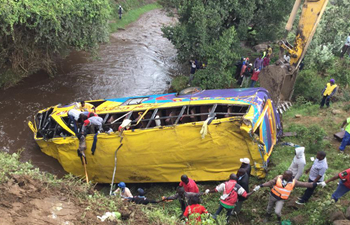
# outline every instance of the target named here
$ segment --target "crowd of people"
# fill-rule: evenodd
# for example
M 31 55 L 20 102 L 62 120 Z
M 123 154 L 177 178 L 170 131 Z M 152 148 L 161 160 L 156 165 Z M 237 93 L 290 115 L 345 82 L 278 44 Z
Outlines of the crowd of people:
M 103 118 L 99 117 L 95 112 L 95 108 L 92 104 L 82 101 L 78 103 L 77 102 L 74 108 L 69 110 L 67 114 L 69 119 L 68 124 L 73 124 L 73 129 L 76 134 L 78 138 L 82 134 L 86 134 L 89 132 L 94 133 L 98 133 L 104 130 L 102 128 Z M 77 123 L 82 122 L 83 126 L 82 124 L 81 130 Z
M 245 88 L 250 87 L 255 87 L 256 82 L 258 81 L 260 72 L 263 68 L 268 66 L 270 64 L 270 60 L 272 53 L 272 49 L 270 45 L 268 45 L 267 49 L 260 55 L 256 58 L 253 64 L 248 60 L 250 60 L 247 56 L 247 58 L 242 57 L 235 65 L 236 67 L 236 71 L 234 76 L 237 81 L 237 84 L 241 87 Z
M 295 150 L 295 155 L 291 164 L 287 171 L 271 180 L 255 186 L 253 190 L 249 192 L 251 169 L 250 160 L 247 158 L 240 159 L 242 165 L 237 172 L 237 174 L 233 173 L 229 176 L 228 180 L 211 189 L 207 189 L 201 193 L 195 181 L 186 175 L 181 175 L 181 180 L 175 194 L 167 197 L 163 196 L 160 200 L 149 200 L 145 195 L 145 191 L 139 187 L 137 190 L 138 194 L 135 198 L 126 186 L 124 182 L 120 182 L 117 189 L 114 191 L 114 195 L 118 195 L 127 201 L 139 204 L 144 204 L 164 202 L 178 200 L 182 211 L 180 217 L 189 221 L 193 221 L 197 224 L 201 223 L 203 213 L 209 215 L 214 219 L 225 209 L 226 213 L 226 222 L 229 223 L 231 215 L 238 215 L 242 208 L 244 201 L 255 192 L 265 187 L 270 187 L 269 199 L 266 211 L 265 223 L 271 220 L 273 209 L 277 217 L 277 221 L 280 225 L 282 221 L 282 216 L 281 212 L 284 204 L 289 198 L 295 187 L 302 187 L 306 188 L 304 194 L 295 203 L 302 205 L 307 203 L 312 196 L 317 186 L 325 187 L 328 183 L 339 179 L 339 183 L 331 198 L 333 202 L 337 202 L 337 200 L 350 191 L 350 168 L 346 170 L 342 171 L 326 181 L 324 179 L 328 166 L 325 151 L 319 151 L 315 158 L 311 157 L 314 162 L 310 168 L 304 171 L 306 163 L 304 147 L 297 147 Z M 215 213 L 210 214 L 204 205 L 201 204 L 201 196 L 217 192 L 222 194 L 219 200 L 219 205 Z M 303 173 L 309 174 L 308 182 L 298 181 Z

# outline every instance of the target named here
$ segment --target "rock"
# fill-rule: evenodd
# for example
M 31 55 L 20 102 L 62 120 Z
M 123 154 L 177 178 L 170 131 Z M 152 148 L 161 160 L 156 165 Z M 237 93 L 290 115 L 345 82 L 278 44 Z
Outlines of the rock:
M 300 215 L 296 216 L 292 218 L 291 217 L 291 221 L 294 223 L 292 224 L 305 224 L 307 222 L 308 218 L 307 218 L 303 215 Z
M 296 118 L 300 118 L 303 117 L 299 114 L 296 114 L 295 117 Z
M 259 52 L 263 52 L 266 48 L 267 50 L 267 44 L 260 44 L 253 47 L 253 49 L 254 51 Z
M 343 220 L 345 220 L 346 219 L 343 213 L 339 210 L 334 212 L 330 215 L 330 221 Z
M 346 211 L 345 217 L 349 220 L 350 220 L 350 206 L 349 206 Z
M 350 225 L 350 221 L 348 220 L 337 220 L 333 222 L 333 225 Z
M 333 109 L 332 112 L 332 114 L 337 115 L 335 114 L 340 114 L 342 112 L 339 110 Z

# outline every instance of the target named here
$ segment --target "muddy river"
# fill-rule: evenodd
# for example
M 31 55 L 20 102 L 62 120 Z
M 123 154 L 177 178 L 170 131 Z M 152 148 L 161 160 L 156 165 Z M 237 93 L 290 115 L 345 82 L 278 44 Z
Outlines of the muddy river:
M 39 110 L 60 103 L 67 103 L 82 100 L 154 94 L 167 92 L 172 77 L 178 73 L 182 67 L 176 63 L 176 51 L 168 40 L 162 37 L 161 27 L 168 24 L 175 23 L 175 19 L 167 17 L 165 12 L 154 10 L 143 15 L 140 19 L 123 30 L 111 35 L 109 43 L 100 47 L 98 60 L 91 60 L 88 55 L 80 52 L 73 53 L 60 65 L 60 72 L 54 78 L 50 78 L 44 73 L 35 74 L 25 79 L 16 86 L 0 92 L 0 151 L 15 152 L 23 148 L 22 161 L 31 161 L 36 166 L 43 170 L 59 175 L 65 174 L 58 161 L 42 153 L 33 139 L 33 135 L 27 125 L 28 120 L 33 120 L 33 115 Z

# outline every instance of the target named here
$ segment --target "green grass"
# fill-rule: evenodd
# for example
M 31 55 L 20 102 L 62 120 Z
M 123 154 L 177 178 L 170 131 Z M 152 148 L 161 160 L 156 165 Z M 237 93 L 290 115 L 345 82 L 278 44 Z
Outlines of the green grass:
M 308 103 L 301 105 L 294 105 L 282 115 L 284 119 L 289 119 L 295 117 L 296 114 L 298 114 L 302 116 L 317 116 L 319 112 L 319 107 L 321 107 L 317 104 L 313 104 L 309 102 Z
M 141 8 L 132 9 L 124 13 L 123 12 L 122 19 L 119 19 L 119 16 L 116 12 L 112 22 L 109 23 L 110 31 L 110 32 L 114 32 L 118 30 L 119 29 L 123 29 L 128 25 L 133 22 L 134 22 L 139 19 L 140 16 L 145 13 L 152 10 L 157 9 L 162 7 L 157 3 L 151 3 L 153 4 L 149 4 L 139 7 Z

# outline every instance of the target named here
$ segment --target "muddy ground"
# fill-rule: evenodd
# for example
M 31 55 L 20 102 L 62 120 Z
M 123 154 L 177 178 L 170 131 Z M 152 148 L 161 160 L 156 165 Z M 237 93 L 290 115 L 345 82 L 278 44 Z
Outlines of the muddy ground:
M 128 203 L 123 203 L 123 206 L 118 210 L 122 215 L 120 220 L 114 222 L 108 221 L 102 222 L 96 217 L 103 215 L 107 210 L 98 201 L 93 205 L 86 200 L 76 197 L 83 192 L 82 187 L 78 185 L 72 188 L 71 185 L 62 184 L 55 187 L 39 180 L 35 180 L 27 176 L 12 175 L 7 183 L 0 184 L 0 225 L 10 225 L 14 224 L 18 225 L 27 224 L 45 225 L 50 224 L 54 225 L 93 224 L 149 224 L 142 211 L 136 205 Z M 93 195 L 94 191 L 91 189 L 88 194 Z

